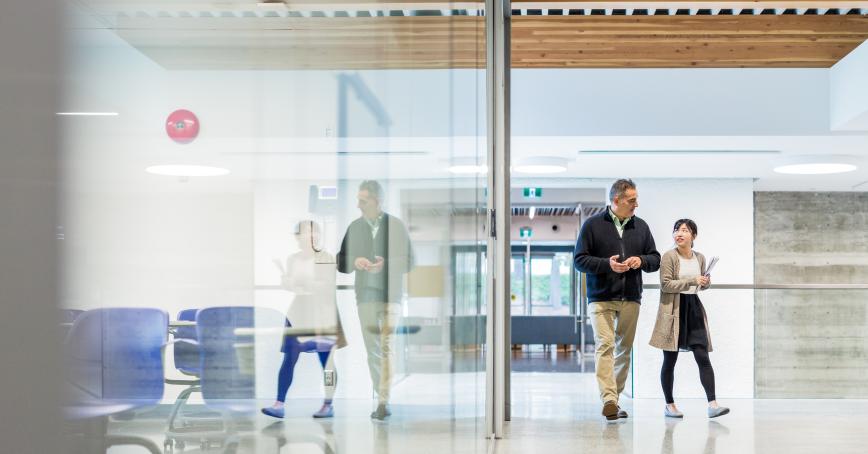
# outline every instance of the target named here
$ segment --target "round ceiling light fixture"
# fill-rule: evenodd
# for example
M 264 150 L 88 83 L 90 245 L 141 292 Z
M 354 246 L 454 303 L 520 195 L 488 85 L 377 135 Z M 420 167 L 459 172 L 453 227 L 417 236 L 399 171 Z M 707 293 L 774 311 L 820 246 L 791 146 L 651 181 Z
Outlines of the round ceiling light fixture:
M 520 160 L 518 165 L 513 166 L 513 170 L 521 173 L 544 174 L 549 174 L 565 172 L 567 169 L 567 159 L 559 157 L 550 157 L 539 156 L 535 157 L 531 157 Z
M 781 159 L 775 163 L 774 172 L 784 174 L 809 175 L 818 175 L 844 173 L 854 171 L 858 169 L 855 160 L 852 156 L 842 155 L 806 155 L 802 156 L 795 156 Z
M 145 171 L 152 174 L 167 176 L 190 177 L 220 176 L 230 174 L 229 170 L 224 168 L 218 167 L 198 165 L 154 165 L 146 168 Z
M 481 164 L 475 157 L 457 157 L 459 158 L 454 158 L 448 161 L 448 171 L 454 174 L 485 174 L 489 171 L 487 165 Z

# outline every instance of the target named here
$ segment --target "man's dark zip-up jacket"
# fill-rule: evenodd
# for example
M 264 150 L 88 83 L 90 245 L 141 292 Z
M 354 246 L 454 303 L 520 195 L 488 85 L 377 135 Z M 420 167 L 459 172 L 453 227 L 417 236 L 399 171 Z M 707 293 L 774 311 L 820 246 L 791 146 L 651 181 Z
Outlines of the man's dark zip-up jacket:
M 641 301 L 642 285 L 642 271 L 650 273 L 659 270 L 661 257 L 658 251 L 648 225 L 641 219 L 635 216 L 630 219 L 624 227 L 623 237 L 619 236 L 608 206 L 604 212 L 593 216 L 586 221 L 582 227 L 574 251 L 574 263 L 577 270 L 587 274 L 587 285 L 588 303 L 602 301 Z M 642 262 L 641 269 L 632 269 L 620 274 L 613 271 L 609 264 L 609 257 L 619 254 L 621 262 L 632 256 L 638 256 Z

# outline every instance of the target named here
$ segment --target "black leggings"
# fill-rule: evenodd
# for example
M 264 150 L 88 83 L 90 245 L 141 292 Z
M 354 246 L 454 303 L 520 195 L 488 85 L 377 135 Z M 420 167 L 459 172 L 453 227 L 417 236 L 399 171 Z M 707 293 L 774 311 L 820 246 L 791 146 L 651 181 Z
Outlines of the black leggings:
M 695 346 L 692 351 L 697 364 L 699 368 L 700 380 L 709 402 L 716 400 L 715 393 L 715 384 L 714 373 L 706 347 Z M 674 370 L 679 351 L 663 351 L 664 359 L 661 371 L 661 382 L 666 402 L 668 404 L 675 403 L 672 395 L 674 382 Z

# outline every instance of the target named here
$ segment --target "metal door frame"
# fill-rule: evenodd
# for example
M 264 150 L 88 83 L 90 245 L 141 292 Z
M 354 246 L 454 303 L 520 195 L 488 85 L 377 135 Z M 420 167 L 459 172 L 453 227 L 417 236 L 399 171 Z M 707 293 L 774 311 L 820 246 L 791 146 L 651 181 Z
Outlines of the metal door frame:
M 511 0 L 485 0 L 487 115 L 487 160 L 489 171 L 487 176 L 488 240 L 487 245 L 488 273 L 486 277 L 487 292 L 485 434 L 492 438 L 503 438 L 504 421 L 509 420 L 509 382 L 510 358 L 509 354 L 510 324 L 510 277 L 509 268 L 511 256 L 510 233 L 510 49 L 510 24 Z

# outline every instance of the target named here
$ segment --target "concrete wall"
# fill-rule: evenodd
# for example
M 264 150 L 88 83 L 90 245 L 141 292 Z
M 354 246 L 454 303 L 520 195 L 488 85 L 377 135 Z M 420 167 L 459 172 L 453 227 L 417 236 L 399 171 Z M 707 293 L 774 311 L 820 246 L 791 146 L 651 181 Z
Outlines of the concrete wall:
M 756 397 L 779 398 L 868 398 L 868 291 L 864 290 L 756 290 Z M 756 192 L 755 197 L 755 268 L 757 284 L 860 284 L 868 282 L 868 231 L 865 226 L 868 209 L 868 193 Z

